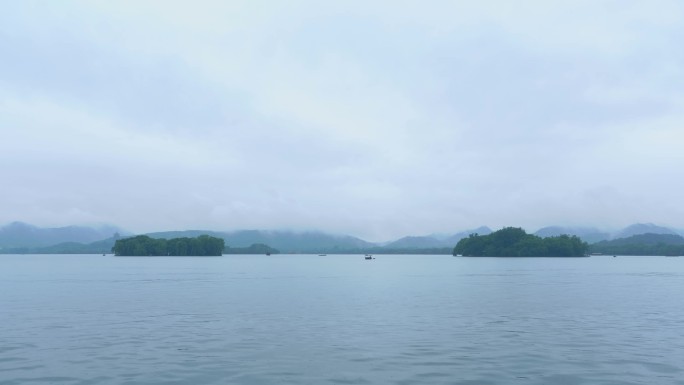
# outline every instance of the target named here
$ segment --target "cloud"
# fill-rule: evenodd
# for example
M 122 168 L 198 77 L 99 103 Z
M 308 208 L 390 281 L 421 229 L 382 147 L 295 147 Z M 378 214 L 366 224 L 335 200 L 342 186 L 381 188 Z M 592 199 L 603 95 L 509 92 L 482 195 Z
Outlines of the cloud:
M 682 139 L 682 57 L 678 54 L 683 8 L 677 1 L 635 2 L 581 1 L 562 3 L 529 0 L 520 2 L 321 2 L 182 1 L 22 3 L 10 4 L 0 17 L 0 46 L 8 60 L 0 61 L 0 168 L 9 187 L 3 189 L 0 222 L 18 220 L 54 225 L 80 221 L 110 222 L 138 231 L 179 228 L 299 228 L 351 233 L 379 241 L 408 234 L 457 231 L 478 226 L 573 224 L 620 226 L 637 220 L 680 226 L 676 192 L 682 187 L 675 175 L 683 160 L 676 146 Z

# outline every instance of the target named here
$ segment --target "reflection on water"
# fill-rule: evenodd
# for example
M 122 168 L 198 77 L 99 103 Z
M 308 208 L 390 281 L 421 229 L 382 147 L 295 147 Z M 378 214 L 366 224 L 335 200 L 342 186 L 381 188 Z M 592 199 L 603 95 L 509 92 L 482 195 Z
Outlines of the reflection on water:
M 226 256 L 222 258 L 120 258 L 97 256 L 0 256 L 0 384 L 323 384 L 684 384 L 684 258 L 641 257 L 558 259 L 455 258 L 446 256 L 379 256 L 371 263 L 359 256 Z

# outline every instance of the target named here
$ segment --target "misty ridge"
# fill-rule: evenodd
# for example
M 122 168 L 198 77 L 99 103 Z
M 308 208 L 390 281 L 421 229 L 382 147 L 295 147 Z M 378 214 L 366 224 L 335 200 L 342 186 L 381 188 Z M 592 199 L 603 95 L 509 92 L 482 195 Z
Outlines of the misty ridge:
M 436 234 L 417 236 L 407 236 L 388 242 L 369 242 L 355 236 L 332 234 L 315 231 L 300 232 L 283 230 L 241 230 L 228 232 L 207 230 L 183 230 L 134 234 L 118 227 L 110 225 L 96 226 L 70 226 L 54 228 L 43 228 L 20 222 L 13 222 L 0 227 L 0 253 L 7 254 L 35 253 L 40 254 L 71 254 L 110 253 L 116 240 L 137 235 L 146 235 L 152 238 L 167 239 L 205 235 L 224 239 L 227 254 L 243 251 L 262 251 L 265 244 L 272 252 L 289 253 L 328 253 L 335 254 L 358 253 L 391 254 L 451 254 L 455 245 L 462 239 L 472 234 L 487 235 L 493 232 L 487 225 L 450 234 Z M 656 249 L 643 246 L 649 244 L 684 245 L 684 232 L 648 223 L 637 223 L 614 232 L 603 231 L 593 227 L 572 227 L 554 226 L 544 227 L 531 234 L 544 238 L 565 235 L 576 236 L 593 247 L 591 251 L 611 253 L 620 249 L 629 255 L 631 250 L 653 251 L 664 250 L 662 255 L 679 253 L 679 249 Z M 644 234 L 654 235 L 644 239 Z M 635 249 L 631 244 L 641 245 Z M 614 241 L 617 248 L 611 248 Z

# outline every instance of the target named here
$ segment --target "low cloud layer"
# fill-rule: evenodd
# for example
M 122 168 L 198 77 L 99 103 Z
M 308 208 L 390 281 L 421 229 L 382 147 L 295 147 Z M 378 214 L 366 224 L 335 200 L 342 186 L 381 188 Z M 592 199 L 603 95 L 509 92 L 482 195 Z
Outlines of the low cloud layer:
M 472 227 L 515 225 L 533 229 L 550 224 L 616 227 L 642 221 L 683 228 L 680 170 L 684 163 L 684 58 L 678 46 L 684 36 L 684 9 L 679 1 L 575 1 L 564 5 L 545 1 L 489 1 L 475 2 L 282 2 L 236 1 L 164 2 L 13 2 L 0 15 L 0 168 L 4 186 L 0 191 L 0 223 L 20 220 L 41 225 L 112 223 L 136 232 L 188 228 L 227 230 L 245 228 L 319 230 L 357 235 L 370 240 L 384 240 L 410 234 L 454 232 Z

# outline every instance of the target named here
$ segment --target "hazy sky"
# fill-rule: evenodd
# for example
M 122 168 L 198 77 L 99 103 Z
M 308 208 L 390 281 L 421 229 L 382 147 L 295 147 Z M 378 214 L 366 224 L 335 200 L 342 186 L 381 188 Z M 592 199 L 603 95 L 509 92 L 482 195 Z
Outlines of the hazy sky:
M 495 228 L 510 224 L 533 230 L 546 225 L 586 225 L 618 227 L 640 221 L 684 228 L 684 21 L 684 5 L 680 0 L 466 1 L 97 1 L 6 1 L 0 14 L 0 224 L 18 220 L 44 226 L 109 222 L 135 232 L 193 228 L 220 230 L 247 229 L 312 229 L 356 235 L 374 241 L 434 232 L 454 232 L 483 225 Z

